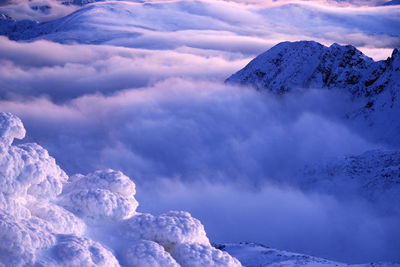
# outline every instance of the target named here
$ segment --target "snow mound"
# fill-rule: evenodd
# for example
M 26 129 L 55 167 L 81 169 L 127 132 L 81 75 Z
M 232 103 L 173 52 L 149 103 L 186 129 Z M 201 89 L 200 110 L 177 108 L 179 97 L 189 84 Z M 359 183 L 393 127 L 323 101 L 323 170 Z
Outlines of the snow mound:
M 57 205 L 51 203 L 41 202 L 36 202 L 30 206 L 29 204 L 29 209 L 32 215 L 49 222 L 48 228 L 52 233 L 57 234 L 70 234 L 81 235 L 85 232 L 86 227 L 83 221 L 77 217 L 72 213 Z
M 12 114 L 10 113 L 0 113 L 0 143 L 5 144 L 3 145 L 10 146 L 12 143 L 14 138 L 16 138 L 20 139 L 24 138 L 26 133 L 22 123 L 20 119 Z
M 24 145 L 12 146 L 0 146 L 0 192 L 16 196 L 24 197 L 27 195 L 37 198 L 54 198 L 61 193 L 62 185 L 67 179 L 65 172 L 60 169 L 53 158 L 49 156 L 47 151 L 36 144 L 22 144 Z
M 183 266 L 202 267 L 202 266 L 219 267 L 225 266 L 229 267 L 242 266 L 240 262 L 237 259 L 233 258 L 227 253 L 217 249 L 209 246 L 196 243 L 189 244 L 187 243 L 183 243 L 176 248 L 173 254 L 176 260 Z
M 69 178 L 45 149 L 36 144 L 11 145 L 14 138 L 24 138 L 25 130 L 20 119 L 9 113 L 0 113 L 0 266 L 137 266 L 141 267 L 152 266 L 241 266 L 238 261 L 225 253 L 219 252 L 212 248 L 201 223 L 187 212 L 179 211 L 171 211 L 159 216 L 137 213 L 138 203 L 134 197 L 136 193 L 135 184 L 121 172 L 112 170 L 97 171 L 86 175 L 77 174 Z
M 124 251 L 123 256 L 123 260 L 126 264 L 130 266 L 153 267 L 176 267 L 180 266 L 170 254 L 166 252 L 162 246 L 155 242 L 146 240 L 141 240 L 131 245 Z
M 46 230 L 46 222 L 34 217 L 27 219 L 20 219 L 11 215 L 6 213 L 4 210 L 0 210 L 0 264 L 4 264 L 6 266 L 31 266 L 35 262 L 36 256 L 35 254 L 37 250 L 48 248 L 55 244 L 55 237 Z
M 134 216 L 138 204 L 134 197 L 135 193 L 135 185 L 129 178 L 118 171 L 107 170 L 105 171 L 99 171 L 85 176 L 81 175 L 76 175 L 71 178 L 69 183 L 64 186 L 64 191 L 60 202 L 62 206 L 80 216 L 94 219 L 107 218 L 119 220 Z
M 61 265 L 66 266 L 95 266 L 114 267 L 120 266 L 117 260 L 111 252 L 106 249 L 99 243 L 89 239 L 81 237 L 71 236 L 61 236 L 57 245 L 55 246 L 56 258 Z
M 150 214 L 140 214 L 127 221 L 128 229 L 136 233 L 140 233 L 140 237 L 147 240 L 151 240 L 160 244 L 169 252 L 173 251 L 176 245 L 186 242 L 202 244 L 210 246 L 210 244 L 205 232 L 204 228 L 200 221 L 192 217 L 188 212 L 178 211 L 172 211 L 158 216 L 154 216 Z

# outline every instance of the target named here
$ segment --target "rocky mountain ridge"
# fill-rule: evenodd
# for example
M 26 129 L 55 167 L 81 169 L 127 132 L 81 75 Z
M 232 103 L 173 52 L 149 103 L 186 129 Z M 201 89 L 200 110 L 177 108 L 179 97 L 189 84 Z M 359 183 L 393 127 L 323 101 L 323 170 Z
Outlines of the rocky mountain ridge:
M 351 45 L 342 46 L 335 43 L 329 47 L 325 46 L 313 41 L 300 41 L 298 42 L 284 42 L 279 44 L 252 60 L 249 64 L 226 80 L 227 83 L 235 83 L 252 86 L 259 90 L 267 90 L 281 94 L 292 91 L 312 88 L 345 89 L 355 96 L 373 97 L 382 93 L 386 88 L 399 86 L 400 64 L 400 56 L 398 49 L 394 49 L 392 56 L 385 60 L 376 62 Z
M 343 46 L 336 44 L 327 47 L 313 41 L 300 41 L 298 42 L 282 42 L 254 59 L 246 66 L 228 78 L 225 82 L 229 84 L 235 84 L 249 86 L 263 92 L 270 92 L 276 95 L 307 92 L 311 90 L 323 90 L 340 94 L 344 103 L 349 100 L 357 105 L 342 114 L 338 111 L 336 112 L 338 117 L 346 118 L 350 127 L 375 141 L 400 147 L 400 141 L 397 137 L 400 132 L 400 124 L 398 118 L 400 114 L 400 54 L 398 49 L 394 49 L 392 55 L 385 60 L 376 61 L 368 57 L 351 45 Z

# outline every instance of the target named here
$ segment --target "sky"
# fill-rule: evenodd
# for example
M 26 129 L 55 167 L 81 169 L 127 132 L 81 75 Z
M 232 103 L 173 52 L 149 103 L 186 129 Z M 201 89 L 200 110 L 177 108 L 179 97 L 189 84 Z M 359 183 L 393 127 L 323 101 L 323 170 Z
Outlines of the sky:
M 251 59 L 282 41 L 314 40 L 326 45 L 336 43 L 353 45 L 375 60 L 386 59 L 400 43 L 400 6 L 379 6 L 381 1 L 220 1 L 148 1 L 141 3 L 122 1 L 108 1 L 89 5 L 72 14 L 79 7 L 61 5 L 58 1 L 1 1 L 0 13 L 5 13 L 16 19 L 33 19 L 47 23 L 41 28 L 56 27 L 58 31 L 17 42 L 0 35 L 0 111 L 12 112 L 21 118 L 27 130 L 25 141 L 40 143 L 69 175 L 110 168 L 121 171 L 133 180 L 138 188 L 139 210 L 157 214 L 167 210 L 187 210 L 202 221 L 211 241 L 226 242 L 253 241 L 275 247 L 348 262 L 399 260 L 397 253 L 399 248 L 393 241 L 400 233 L 396 227 L 400 214 L 376 214 L 380 207 L 371 205 L 361 198 L 345 200 L 318 192 L 307 194 L 289 182 L 303 166 L 323 159 L 375 149 L 394 149 L 391 144 L 383 143 L 352 127 L 341 117 L 356 104 L 335 93 L 311 90 L 303 95 L 288 96 L 284 99 L 248 88 L 224 84 L 224 80 L 247 64 Z M 35 2 L 51 5 L 50 12 L 45 14 L 30 8 Z

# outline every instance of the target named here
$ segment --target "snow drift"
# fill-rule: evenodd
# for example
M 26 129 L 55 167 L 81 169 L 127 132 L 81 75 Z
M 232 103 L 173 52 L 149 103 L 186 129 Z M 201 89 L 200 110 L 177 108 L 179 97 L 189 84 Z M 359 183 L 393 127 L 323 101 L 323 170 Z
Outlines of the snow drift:
M 0 113 L 0 265 L 11 266 L 31 266 L 36 264 L 40 266 L 203 266 L 241 266 L 239 261 L 222 251 L 216 249 L 211 246 L 202 224 L 186 212 L 173 211 L 157 216 L 137 212 L 138 203 L 135 199 L 135 184 L 126 176 L 120 172 L 111 170 L 97 171 L 87 175 L 78 174 L 69 178 L 43 147 L 33 143 L 17 145 L 11 145 L 14 138 L 22 139 L 25 135 L 25 129 L 20 119 L 10 113 Z

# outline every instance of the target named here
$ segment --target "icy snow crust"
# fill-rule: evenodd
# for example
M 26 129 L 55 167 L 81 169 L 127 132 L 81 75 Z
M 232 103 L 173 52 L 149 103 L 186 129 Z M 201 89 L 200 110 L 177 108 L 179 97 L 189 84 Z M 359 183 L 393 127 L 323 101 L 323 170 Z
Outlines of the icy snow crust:
M 36 144 L 11 145 L 14 138 L 22 139 L 25 135 L 25 130 L 20 119 L 9 113 L 0 113 L 0 266 L 142 266 L 242 266 L 237 259 L 211 246 L 202 224 L 186 212 L 172 211 L 158 216 L 138 213 L 136 209 L 138 204 L 134 197 L 135 193 L 135 184 L 126 176 L 120 172 L 111 170 L 97 171 L 87 175 L 75 175 L 69 178 L 45 149 Z
M 363 267 L 372 266 L 377 267 L 400 266 L 400 263 L 378 263 L 356 264 L 347 264 L 328 260 L 311 256 L 279 250 L 273 249 L 260 244 L 250 243 L 240 243 L 216 244 L 215 246 L 224 251 L 228 252 L 240 260 L 243 266 L 250 267 L 272 266 L 277 267 L 297 266 L 312 267 L 343 267 L 347 266 L 358 267 Z

